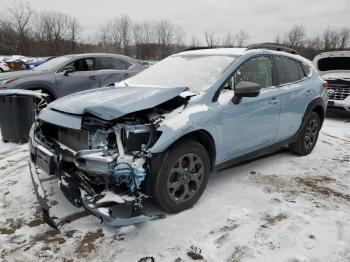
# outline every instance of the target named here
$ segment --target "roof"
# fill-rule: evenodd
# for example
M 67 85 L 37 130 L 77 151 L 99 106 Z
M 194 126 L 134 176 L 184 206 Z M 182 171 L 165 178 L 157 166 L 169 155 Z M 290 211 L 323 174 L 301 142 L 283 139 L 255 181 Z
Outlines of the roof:
M 62 56 L 73 57 L 79 57 L 83 58 L 90 57 L 110 57 L 123 58 L 127 60 L 131 60 L 129 59 L 136 60 L 130 57 L 118 54 L 108 53 L 83 53 L 81 54 L 70 54 L 64 55 Z
M 175 55 L 175 56 L 180 55 L 229 55 L 238 56 L 244 54 L 245 50 L 246 51 L 248 50 L 245 48 L 211 48 L 206 49 L 203 49 L 187 51 L 182 52 Z

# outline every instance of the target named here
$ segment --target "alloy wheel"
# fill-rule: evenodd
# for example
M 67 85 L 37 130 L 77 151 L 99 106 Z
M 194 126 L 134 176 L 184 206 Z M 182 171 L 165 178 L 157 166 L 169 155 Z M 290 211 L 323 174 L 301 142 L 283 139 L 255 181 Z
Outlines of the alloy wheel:
M 168 195 L 171 199 L 177 203 L 182 203 L 187 201 L 193 198 L 199 190 L 204 178 L 204 165 L 202 159 L 197 155 L 193 153 L 186 153 L 176 160 L 169 173 L 167 180 L 167 189 Z
M 317 140 L 318 134 L 318 124 L 316 120 L 317 119 L 311 119 L 307 126 L 304 138 L 304 145 L 307 150 L 309 150 L 313 147 Z

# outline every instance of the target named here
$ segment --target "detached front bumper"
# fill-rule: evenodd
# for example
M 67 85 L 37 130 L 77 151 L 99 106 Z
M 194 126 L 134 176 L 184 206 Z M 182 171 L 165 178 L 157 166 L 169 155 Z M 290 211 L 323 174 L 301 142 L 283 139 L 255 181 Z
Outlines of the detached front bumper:
M 79 189 L 81 197 L 79 201 L 81 207 L 79 208 L 75 206 L 69 201 L 61 190 L 62 182 L 55 174 L 48 174 L 47 170 L 45 171 L 35 163 L 36 159 L 33 155 L 38 155 L 36 152 L 41 146 L 31 139 L 34 137 L 30 137 L 30 151 L 32 155 L 29 162 L 29 166 L 32 180 L 37 198 L 43 213 L 43 218 L 45 222 L 53 228 L 58 229 L 65 224 L 89 215 L 89 213 L 101 219 L 101 222 L 110 227 L 118 227 L 141 223 L 151 220 L 162 218 L 164 218 L 164 215 L 147 215 L 143 213 L 143 208 L 141 202 L 141 198 L 123 203 L 116 203 L 109 200 L 105 202 L 94 202 L 92 197 L 81 193 L 85 190 Z M 131 210 L 131 213 L 126 217 L 118 217 L 118 213 L 123 205 Z M 44 161 L 51 165 L 50 161 L 43 159 L 42 150 L 41 150 L 38 161 Z M 116 211 L 117 205 L 119 209 Z

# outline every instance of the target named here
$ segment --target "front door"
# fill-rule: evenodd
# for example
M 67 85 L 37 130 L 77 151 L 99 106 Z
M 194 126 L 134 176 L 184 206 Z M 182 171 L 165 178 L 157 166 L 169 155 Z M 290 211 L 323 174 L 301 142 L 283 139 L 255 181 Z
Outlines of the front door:
M 280 114 L 280 93 L 278 88 L 273 84 L 272 73 L 272 62 L 270 57 L 266 56 L 262 56 L 250 60 L 244 63 L 233 75 L 229 80 L 229 84 L 233 89 L 239 82 L 244 81 L 257 83 L 262 87 L 259 96 L 255 97 L 243 97 L 239 104 L 233 104 L 231 101 L 223 105 L 221 109 L 222 121 L 222 132 L 221 147 L 224 151 L 223 160 L 227 160 L 253 151 L 268 145 L 274 142 L 276 138 L 279 118 Z
M 65 96 L 77 92 L 95 88 L 99 87 L 99 80 L 96 69 L 95 64 L 95 58 L 82 58 L 76 60 L 65 66 L 65 68 L 70 67 L 74 67 L 75 71 L 67 74 L 64 73 L 64 67 L 60 72 L 56 73 L 56 78 L 58 90 L 59 97 Z

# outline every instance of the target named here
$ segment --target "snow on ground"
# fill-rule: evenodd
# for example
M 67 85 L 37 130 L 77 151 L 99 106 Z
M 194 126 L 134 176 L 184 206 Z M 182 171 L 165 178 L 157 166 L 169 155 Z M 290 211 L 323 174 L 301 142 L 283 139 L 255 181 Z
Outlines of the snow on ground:
M 350 261 L 350 116 L 330 116 L 326 120 L 317 145 L 311 156 L 297 157 L 287 151 L 283 151 L 240 166 L 224 170 L 212 176 L 205 192 L 199 202 L 191 209 L 175 215 L 168 215 L 166 219 L 149 222 L 141 225 L 114 229 L 102 226 L 95 217 L 89 216 L 66 225 L 58 232 L 43 223 L 34 194 L 27 164 L 27 145 L 0 144 L 0 261 L 172 261 L 191 261 L 195 259 L 205 261 L 279 261 L 283 262 Z

